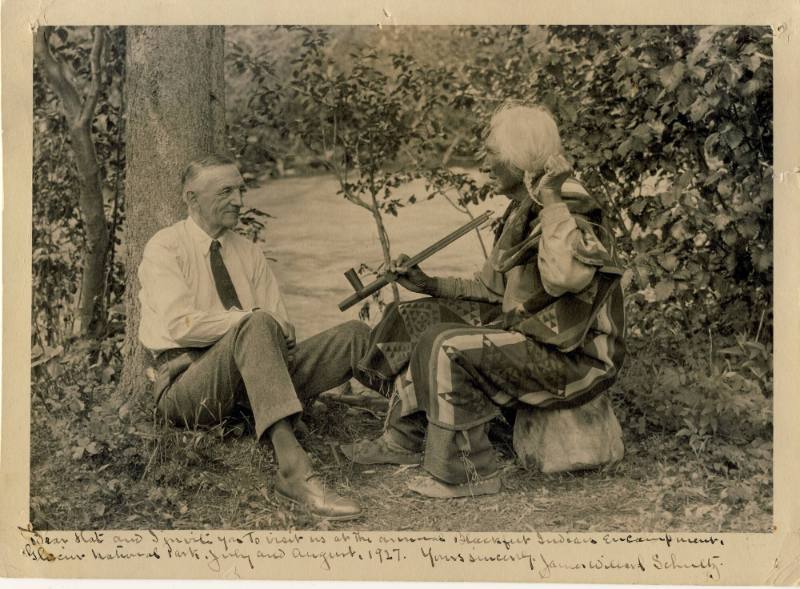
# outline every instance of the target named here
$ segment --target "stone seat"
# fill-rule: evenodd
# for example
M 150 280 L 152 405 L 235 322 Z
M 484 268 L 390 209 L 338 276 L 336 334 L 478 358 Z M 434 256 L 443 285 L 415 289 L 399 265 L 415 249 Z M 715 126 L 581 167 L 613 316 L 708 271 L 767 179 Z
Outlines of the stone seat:
M 518 458 L 523 467 L 549 473 L 572 471 L 599 467 L 617 462 L 622 459 L 624 452 L 621 428 L 608 395 L 604 393 L 578 408 L 550 410 L 528 407 L 517 409 L 513 433 L 513 447 Z

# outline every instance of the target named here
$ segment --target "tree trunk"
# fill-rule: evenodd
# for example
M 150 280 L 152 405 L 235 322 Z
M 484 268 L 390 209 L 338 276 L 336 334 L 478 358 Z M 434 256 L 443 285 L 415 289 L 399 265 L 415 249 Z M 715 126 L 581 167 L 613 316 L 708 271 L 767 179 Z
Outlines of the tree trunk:
M 138 396 L 149 391 L 150 385 L 145 376 L 147 353 L 138 340 L 140 313 L 138 295 L 140 287 L 137 272 L 144 246 L 154 233 L 186 216 L 186 209 L 180 195 L 180 176 L 188 162 L 205 154 L 226 152 L 223 67 L 224 47 L 224 28 L 219 26 L 199 27 L 156 26 L 152 27 L 130 27 L 127 36 L 126 71 L 126 224 L 123 241 L 125 250 L 127 323 L 126 330 L 125 365 L 120 385 L 130 395 Z
M 109 234 L 106 221 L 97 155 L 91 131 L 102 75 L 101 58 L 104 46 L 105 32 L 104 27 L 94 27 L 93 32 L 93 44 L 90 56 L 91 77 L 85 95 L 81 97 L 72 79 L 76 75 L 70 66 L 52 55 L 48 38 L 53 27 L 42 27 L 37 31 L 35 40 L 36 52 L 46 78 L 60 99 L 63 113 L 67 119 L 72 150 L 74 155 L 80 190 L 78 201 L 85 237 L 80 295 L 77 308 L 76 332 L 81 335 L 101 336 L 105 326 L 105 314 L 102 306 L 103 300 L 106 254 L 108 250 Z
M 109 243 L 109 233 L 106 221 L 95 146 L 91 138 L 90 123 L 73 127 L 70 131 L 70 137 L 75 157 L 80 186 L 79 204 L 85 235 L 80 302 L 78 313 L 78 330 L 81 335 L 101 336 L 105 328 L 105 316 L 103 301 L 106 257 Z

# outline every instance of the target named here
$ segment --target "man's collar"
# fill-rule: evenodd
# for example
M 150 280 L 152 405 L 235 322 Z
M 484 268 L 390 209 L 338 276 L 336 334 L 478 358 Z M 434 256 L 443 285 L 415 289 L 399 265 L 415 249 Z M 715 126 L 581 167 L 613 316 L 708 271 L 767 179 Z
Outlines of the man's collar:
M 188 216 L 186 222 L 187 230 L 191 238 L 197 243 L 204 255 L 208 255 L 211 243 L 214 239 L 201 228 L 191 216 Z M 224 247 L 230 235 L 230 230 L 226 229 L 216 238 Z

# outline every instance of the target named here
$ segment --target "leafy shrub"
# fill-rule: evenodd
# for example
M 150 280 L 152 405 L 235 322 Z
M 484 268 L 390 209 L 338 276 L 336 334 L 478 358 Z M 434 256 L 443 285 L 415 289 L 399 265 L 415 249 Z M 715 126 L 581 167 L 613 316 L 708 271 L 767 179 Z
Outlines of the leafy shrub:
M 523 67 L 528 59 L 530 78 L 515 93 L 547 104 L 559 119 L 566 149 L 579 165 L 578 172 L 591 190 L 605 200 L 616 220 L 620 248 L 630 269 L 626 279 L 640 304 L 632 318 L 648 335 L 660 327 L 649 318 L 667 314 L 673 323 L 693 333 L 711 327 L 715 333 L 752 332 L 760 313 L 736 313 L 730 305 L 761 311 L 771 306 L 772 270 L 772 38 L 769 27 L 549 27 L 545 45 L 521 48 L 521 55 L 513 57 Z
M 700 337 L 689 339 L 669 335 L 646 343 L 637 342 L 621 377 L 616 395 L 622 421 L 628 430 L 642 436 L 654 431 L 673 434 L 682 446 L 717 470 L 726 472 L 731 468 L 757 468 L 765 460 L 771 463 L 772 411 L 770 382 L 761 378 L 759 373 L 742 364 L 731 364 L 727 359 L 733 347 L 715 351 L 709 339 Z M 745 350 L 752 345 L 771 359 L 771 353 L 759 344 L 740 339 Z

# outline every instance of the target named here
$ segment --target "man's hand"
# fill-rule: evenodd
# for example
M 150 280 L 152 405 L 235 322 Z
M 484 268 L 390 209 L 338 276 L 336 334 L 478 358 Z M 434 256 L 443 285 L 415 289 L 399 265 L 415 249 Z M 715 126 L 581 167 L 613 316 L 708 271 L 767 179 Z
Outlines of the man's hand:
M 410 291 L 422 294 L 429 294 L 435 279 L 429 276 L 416 265 L 409 268 L 406 264 L 410 258 L 406 254 L 402 254 L 392 262 L 389 268 L 389 273 L 397 275 L 396 282 Z
M 573 169 L 572 166 L 564 156 L 560 155 L 550 156 L 545 164 L 545 174 L 540 180 L 538 188 L 544 205 L 550 204 L 561 201 L 561 188 L 564 182 L 571 174 Z

